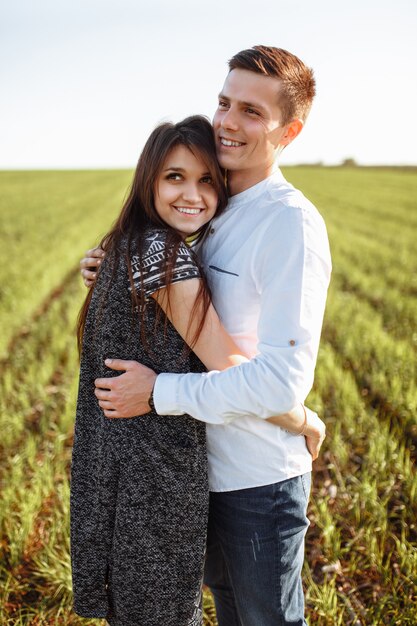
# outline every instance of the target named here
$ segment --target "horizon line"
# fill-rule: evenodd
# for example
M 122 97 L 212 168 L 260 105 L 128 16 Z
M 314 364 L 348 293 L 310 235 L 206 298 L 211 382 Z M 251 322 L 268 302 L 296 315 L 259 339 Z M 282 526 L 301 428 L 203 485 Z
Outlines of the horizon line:
M 373 163 L 365 164 L 357 163 L 354 159 L 349 163 L 352 159 L 347 159 L 339 163 L 335 163 L 327 164 L 322 161 L 281 164 L 278 166 L 281 168 L 294 167 L 311 167 L 334 168 L 380 168 L 417 169 L 417 163 L 413 164 L 405 163 L 402 164 L 392 163 L 377 164 Z M 16 172 L 56 171 L 130 171 L 135 169 L 136 165 L 131 166 L 63 166 L 25 167 L 4 167 L 0 166 L 0 172 Z

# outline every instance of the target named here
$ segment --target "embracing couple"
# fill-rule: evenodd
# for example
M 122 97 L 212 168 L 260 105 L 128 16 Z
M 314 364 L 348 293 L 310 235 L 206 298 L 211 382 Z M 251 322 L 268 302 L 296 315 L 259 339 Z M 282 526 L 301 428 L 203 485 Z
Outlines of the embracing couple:
M 81 262 L 83 277 L 90 289 L 78 321 L 81 367 L 72 468 L 71 541 L 75 611 L 85 617 L 103 617 L 113 626 L 189 626 L 202 624 L 201 590 L 203 579 L 213 592 L 219 626 L 247 626 L 306 625 L 301 577 L 312 461 L 317 456 L 326 432 L 322 420 L 303 404 L 312 385 L 331 266 L 326 227 L 315 207 L 281 175 L 276 157 L 301 132 L 315 93 L 313 73 L 299 58 L 282 49 L 257 45 L 232 57 L 211 126 L 203 116 L 192 116 L 176 124 L 163 123 L 151 133 L 140 157 L 128 197 L 115 224 L 96 249 Z

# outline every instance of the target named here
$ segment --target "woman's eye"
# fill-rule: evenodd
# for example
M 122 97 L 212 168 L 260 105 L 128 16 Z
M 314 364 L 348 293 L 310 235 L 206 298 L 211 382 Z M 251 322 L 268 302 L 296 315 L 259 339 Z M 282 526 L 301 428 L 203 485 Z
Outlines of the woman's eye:
M 203 183 L 208 184 L 213 184 L 213 180 L 211 176 L 206 176 L 201 179 L 202 184 Z
M 170 180 L 181 180 L 181 175 L 178 173 L 170 173 L 172 174 L 168 174 L 167 179 Z

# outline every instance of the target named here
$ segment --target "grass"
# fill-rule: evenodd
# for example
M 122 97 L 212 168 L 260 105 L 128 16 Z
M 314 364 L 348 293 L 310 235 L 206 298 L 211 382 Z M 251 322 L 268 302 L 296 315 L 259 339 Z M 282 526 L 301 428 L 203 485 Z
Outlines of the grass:
M 411 625 L 417 624 L 417 474 L 415 470 L 417 431 L 417 383 L 416 360 L 417 334 L 417 256 L 415 247 L 417 180 L 416 171 L 307 167 L 288 169 L 285 173 L 320 209 L 328 225 L 334 268 L 314 387 L 307 402 L 325 418 L 329 430 L 323 453 L 315 466 L 304 576 L 308 619 L 310 626 Z M 68 625 L 101 624 L 100 620 L 83 620 L 71 612 L 71 585 L 68 530 L 68 476 L 78 372 L 73 327 L 85 291 L 78 276 L 78 262 L 85 249 L 95 244 L 116 215 L 132 173 L 124 171 L 98 172 L 0 172 L 0 215 L 5 226 L 0 235 L 0 321 L 2 329 L 0 340 L 0 485 L 2 500 L 0 515 L 0 624 Z M 216 624 L 212 598 L 206 590 L 204 600 L 205 626 Z

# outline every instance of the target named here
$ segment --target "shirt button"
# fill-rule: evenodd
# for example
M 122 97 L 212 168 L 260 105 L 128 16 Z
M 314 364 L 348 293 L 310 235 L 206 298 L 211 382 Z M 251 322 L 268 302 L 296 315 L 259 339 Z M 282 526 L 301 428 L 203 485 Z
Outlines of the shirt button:
M 294 339 L 290 339 L 292 340 L 289 340 L 289 345 L 291 346 L 295 346 L 296 342 Z
M 210 234 L 214 234 L 215 232 L 215 228 L 212 227 L 210 230 Z

